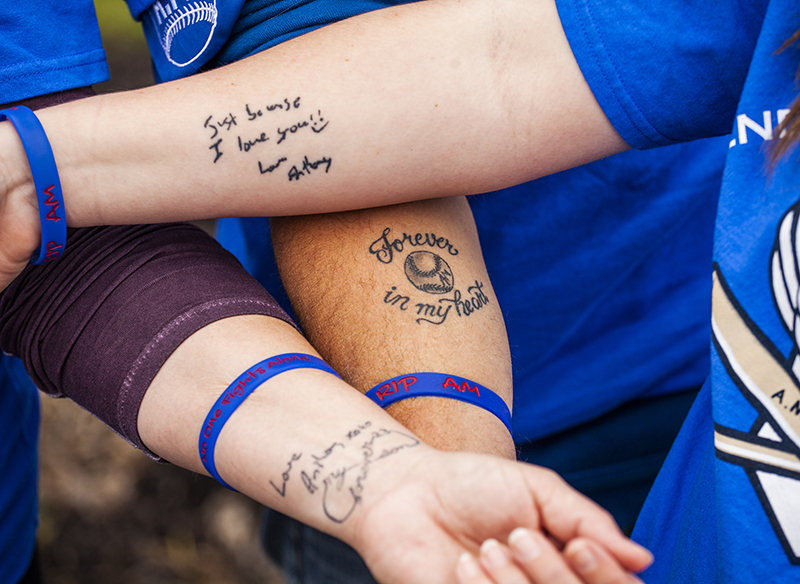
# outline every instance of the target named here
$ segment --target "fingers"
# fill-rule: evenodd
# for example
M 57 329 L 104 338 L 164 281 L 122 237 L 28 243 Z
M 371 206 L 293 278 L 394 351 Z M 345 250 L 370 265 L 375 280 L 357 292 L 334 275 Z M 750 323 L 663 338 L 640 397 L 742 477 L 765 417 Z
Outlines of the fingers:
M 538 469 L 536 480 L 546 495 L 540 499 L 542 522 L 546 529 L 561 542 L 567 542 L 579 538 L 589 538 L 604 548 L 624 568 L 632 572 L 641 572 L 652 563 L 652 555 L 648 550 L 626 537 L 618 527 L 610 514 L 595 503 L 573 489 L 557 475 L 544 469 Z
M 457 577 L 459 584 L 529 584 L 530 580 L 518 565 L 514 563 L 509 548 L 493 539 L 485 540 L 481 547 L 479 560 L 475 559 L 472 555 L 466 552 L 460 557 L 457 569 Z
M 509 548 L 493 539 L 486 540 L 481 547 L 478 560 L 466 552 L 460 556 L 456 572 L 458 584 L 642 584 L 641 580 L 624 568 L 601 546 L 590 540 L 578 539 L 571 541 L 561 553 L 542 533 L 518 527 L 509 537 Z
M 491 584 L 492 582 L 482 570 L 476 559 L 468 552 L 464 552 L 459 558 L 456 569 L 456 573 L 458 584 Z
M 606 571 L 590 565 L 587 570 L 591 578 L 585 581 L 575 573 L 566 559 L 541 533 L 518 528 L 509 538 L 510 548 L 493 539 L 486 540 L 481 547 L 478 560 L 468 553 L 463 554 L 459 560 L 457 575 L 459 584 L 599 584 L 603 581 L 593 577 L 603 577 Z M 578 559 L 585 559 L 585 550 L 578 548 L 574 551 Z M 609 580 L 608 584 L 618 584 L 613 580 Z
M 579 538 L 568 543 L 563 552 L 559 552 L 547 538 L 540 533 L 523 528 L 518 528 L 509 535 L 509 544 L 513 558 L 529 578 L 531 582 L 555 584 L 572 584 L 576 583 L 595 584 L 641 584 L 641 580 L 627 570 L 600 545 L 590 540 Z
M 580 538 L 570 542 L 564 550 L 563 555 L 576 573 L 588 584 L 641 584 L 642 582 L 638 577 L 621 566 L 616 559 L 609 554 L 603 547 L 590 540 Z
M 577 584 L 584 581 L 576 576 L 560 551 L 541 533 L 523 528 L 517 528 L 509 535 L 509 545 L 512 556 L 516 563 L 529 579 L 529 582 L 553 584 Z
M 510 550 L 505 546 L 493 539 L 489 539 L 482 544 L 480 552 L 480 562 L 485 571 L 491 576 L 493 582 L 505 584 L 526 584 L 530 581 L 520 568 L 513 561 Z

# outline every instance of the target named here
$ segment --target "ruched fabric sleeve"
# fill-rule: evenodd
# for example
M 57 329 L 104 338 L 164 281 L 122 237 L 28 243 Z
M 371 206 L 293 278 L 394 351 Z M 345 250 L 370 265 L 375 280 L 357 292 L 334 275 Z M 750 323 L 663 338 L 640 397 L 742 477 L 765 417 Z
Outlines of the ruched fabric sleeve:
M 246 273 L 237 260 L 202 230 L 190 224 L 173 224 L 101 227 L 70 230 L 65 255 L 56 261 L 37 266 L 29 265 L 0 296 L 0 349 L 21 358 L 38 388 L 51 395 L 70 398 L 106 423 L 129 442 L 155 458 L 159 458 L 143 445 L 137 429 L 138 410 L 147 388 L 167 358 L 188 336 L 214 321 L 238 315 L 255 314 L 271 316 L 291 322 L 288 316 L 256 281 Z
M 604 112 L 623 139 L 633 148 L 644 149 L 702 138 L 728 134 L 732 130 L 736 108 L 762 23 L 768 0 L 732 0 L 721 3 L 715 0 L 619 0 L 556 0 L 561 21 L 571 47 L 583 74 Z

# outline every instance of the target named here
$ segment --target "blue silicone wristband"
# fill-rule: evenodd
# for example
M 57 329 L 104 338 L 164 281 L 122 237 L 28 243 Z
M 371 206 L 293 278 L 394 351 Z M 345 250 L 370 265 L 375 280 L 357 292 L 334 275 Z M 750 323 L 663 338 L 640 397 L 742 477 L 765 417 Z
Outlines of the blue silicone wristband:
M 219 482 L 230 489 L 235 490 L 220 477 L 214 462 L 214 453 L 217 440 L 224 425 L 235 411 L 256 388 L 274 376 L 292 369 L 309 368 L 319 369 L 339 377 L 337 373 L 324 361 L 314 356 L 300 353 L 288 353 L 275 356 L 255 364 L 233 381 L 217 400 L 206 417 L 201 430 L 198 444 L 201 461 L 208 472 Z
M 461 377 L 441 373 L 423 372 L 394 377 L 373 387 L 366 395 L 376 403 L 384 408 L 403 399 L 426 396 L 451 398 L 478 406 L 488 411 L 501 420 L 511 434 L 511 414 L 504 400 L 495 393 L 482 385 Z
M 16 106 L 11 108 L 0 110 L 0 121 L 8 120 L 15 128 L 24 147 L 32 175 L 37 197 L 41 226 L 41 244 L 31 257 L 31 263 L 38 264 L 56 259 L 63 253 L 66 245 L 67 228 L 63 196 L 56 164 L 53 153 L 43 127 L 34 113 L 26 106 Z

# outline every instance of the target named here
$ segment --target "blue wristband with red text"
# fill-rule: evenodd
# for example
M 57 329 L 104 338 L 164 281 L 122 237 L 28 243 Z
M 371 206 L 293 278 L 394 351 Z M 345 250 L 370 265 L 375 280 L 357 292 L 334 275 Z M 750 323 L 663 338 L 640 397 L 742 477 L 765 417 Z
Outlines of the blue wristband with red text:
M 403 399 L 426 396 L 431 397 L 444 397 L 470 403 L 488 411 L 500 419 L 511 434 L 511 414 L 504 400 L 486 387 L 464 378 L 447 374 L 427 372 L 422 372 L 394 377 L 373 387 L 366 395 L 376 403 L 384 408 Z
M 256 388 L 274 376 L 293 369 L 308 368 L 319 369 L 340 377 L 327 363 L 315 356 L 299 353 L 288 353 L 275 356 L 255 364 L 233 381 L 217 400 L 210 410 L 203 424 L 199 439 L 199 451 L 201 460 L 208 473 L 228 489 L 235 490 L 220 477 L 214 462 L 214 451 L 221 429 L 235 411 Z
M 41 244 L 31 257 L 31 263 L 38 264 L 56 259 L 63 253 L 66 243 L 67 227 L 62 190 L 53 153 L 43 127 L 34 113 L 24 105 L 0 110 L 0 121 L 8 120 L 14 127 L 24 147 L 32 175 L 37 197 L 41 226 Z

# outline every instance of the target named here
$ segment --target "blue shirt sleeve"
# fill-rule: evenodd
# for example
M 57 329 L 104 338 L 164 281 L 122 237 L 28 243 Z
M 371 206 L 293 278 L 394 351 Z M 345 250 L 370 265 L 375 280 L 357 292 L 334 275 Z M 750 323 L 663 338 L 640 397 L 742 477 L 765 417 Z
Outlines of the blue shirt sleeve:
M 747 72 L 767 5 L 767 0 L 731 0 L 721 6 L 713 0 L 687 2 L 675 0 L 656 2 L 649 0 L 557 0 L 559 14 L 568 40 L 582 72 L 600 105 L 619 134 L 632 147 L 642 149 L 731 133 L 738 100 Z
M 109 76 L 93 3 L 89 0 L 72 0 L 68 2 L 37 2 L 34 8 L 30 3 L 22 2 L 5 3 L 0 14 L 0 103 L 8 103 L 36 96 L 87 86 L 107 80 Z

